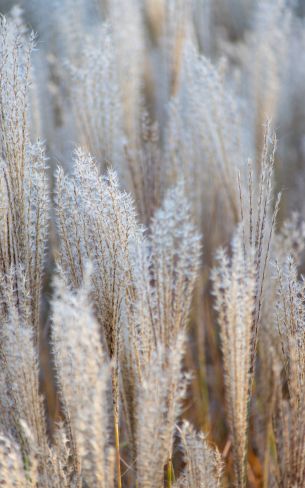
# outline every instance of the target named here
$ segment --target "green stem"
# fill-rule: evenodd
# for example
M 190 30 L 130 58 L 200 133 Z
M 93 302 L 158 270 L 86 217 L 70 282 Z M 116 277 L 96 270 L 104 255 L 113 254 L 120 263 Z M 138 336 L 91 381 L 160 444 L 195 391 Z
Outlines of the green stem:
M 172 486 L 172 460 L 173 459 L 169 458 L 167 466 L 167 488 L 171 488 Z

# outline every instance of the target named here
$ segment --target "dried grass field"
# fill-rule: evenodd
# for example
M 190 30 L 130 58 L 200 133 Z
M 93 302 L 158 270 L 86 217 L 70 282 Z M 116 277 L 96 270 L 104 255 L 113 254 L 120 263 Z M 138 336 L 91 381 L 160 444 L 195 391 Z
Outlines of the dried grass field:
M 19 488 L 305 488 L 305 288 L 303 275 L 305 268 L 305 2 L 299 0 L 21 0 L 16 7 L 13 1 L 0 1 L 0 260 L 0 487 Z

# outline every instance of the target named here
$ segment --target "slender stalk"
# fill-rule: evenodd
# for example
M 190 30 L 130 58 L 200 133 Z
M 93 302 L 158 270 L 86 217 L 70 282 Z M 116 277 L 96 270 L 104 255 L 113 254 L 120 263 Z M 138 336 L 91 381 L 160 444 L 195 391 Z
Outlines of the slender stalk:
M 115 408 L 114 419 L 115 440 L 116 455 L 117 471 L 117 484 L 118 488 L 122 488 L 121 474 L 120 457 L 120 450 L 119 429 L 119 419 L 117 414 L 117 410 Z
M 116 460 L 117 468 L 117 488 L 122 488 L 121 474 L 120 455 L 120 450 L 119 427 L 119 406 L 118 371 L 117 367 L 115 367 L 112 372 L 112 379 L 113 401 L 114 427 L 115 439 Z
M 172 486 L 172 461 L 171 456 L 168 461 L 167 468 L 167 488 L 171 488 Z

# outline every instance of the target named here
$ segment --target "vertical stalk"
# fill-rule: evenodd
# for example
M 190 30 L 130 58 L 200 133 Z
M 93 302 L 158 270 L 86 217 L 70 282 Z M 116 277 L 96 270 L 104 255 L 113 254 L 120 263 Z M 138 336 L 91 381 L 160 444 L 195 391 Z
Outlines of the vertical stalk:
M 113 398 L 114 420 L 115 445 L 116 453 L 117 477 L 117 487 L 122 488 L 121 474 L 120 455 L 120 451 L 119 428 L 119 399 L 118 376 L 118 369 L 117 365 L 113 368 L 112 375 L 112 380 Z
M 115 440 L 116 455 L 117 471 L 117 484 L 118 488 L 122 488 L 121 474 L 120 457 L 120 451 L 119 430 L 119 421 L 117 409 L 115 407 L 114 416 L 114 420 Z
M 167 468 L 167 488 L 171 488 L 172 486 L 172 461 L 171 456 L 168 461 Z

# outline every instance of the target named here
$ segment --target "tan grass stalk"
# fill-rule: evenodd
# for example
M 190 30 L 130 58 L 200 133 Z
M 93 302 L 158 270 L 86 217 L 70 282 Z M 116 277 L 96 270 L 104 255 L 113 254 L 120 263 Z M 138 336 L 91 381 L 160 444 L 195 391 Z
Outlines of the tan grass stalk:
M 253 253 L 245 254 L 241 232 L 240 228 L 232 242 L 232 256 L 231 260 L 223 250 L 219 251 L 217 257 L 219 266 L 213 270 L 212 278 L 214 286 L 213 291 L 215 298 L 215 308 L 218 313 L 225 380 L 226 404 L 229 426 L 231 433 L 233 446 L 236 487 L 241 488 L 246 487 L 246 477 L 248 433 L 250 390 L 251 380 L 250 376 L 253 315 L 255 311 L 256 271 Z

